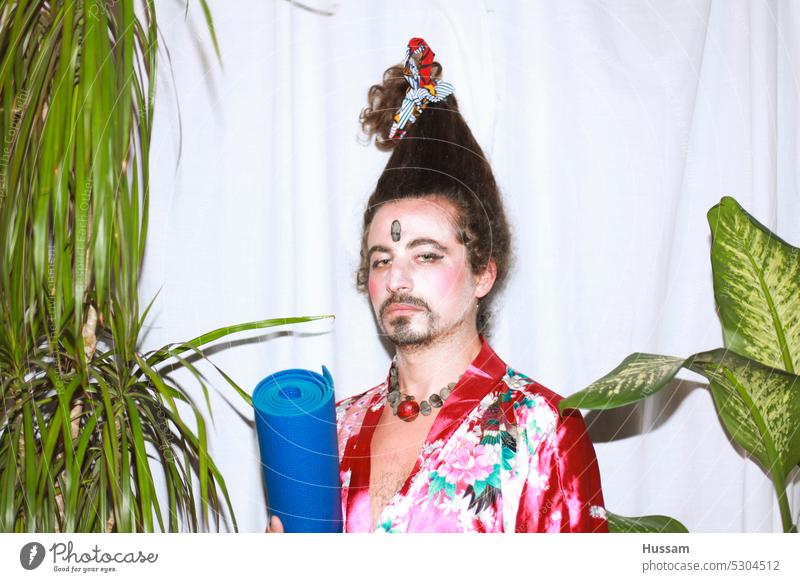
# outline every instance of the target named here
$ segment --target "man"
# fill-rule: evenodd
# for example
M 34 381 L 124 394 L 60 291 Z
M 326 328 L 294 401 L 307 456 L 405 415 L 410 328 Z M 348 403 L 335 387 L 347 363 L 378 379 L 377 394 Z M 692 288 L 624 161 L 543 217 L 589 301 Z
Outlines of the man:
M 466 246 L 460 241 L 458 209 L 447 198 L 431 195 L 383 203 L 372 219 L 367 238 L 369 268 L 368 292 L 380 329 L 397 350 L 395 361 L 400 402 L 391 405 L 392 374 L 379 386 L 337 403 L 345 531 L 607 531 L 596 458 L 578 411 L 561 419 L 557 410 L 558 396 L 505 365 L 490 347 L 476 325 L 479 301 L 491 291 L 496 277 L 496 264 L 491 260 L 483 271 L 473 275 Z M 405 419 L 400 408 L 406 399 L 419 403 Z M 433 404 L 445 386 L 444 404 Z
M 453 225 L 455 208 L 444 199 L 430 197 L 386 203 L 376 214 L 370 230 L 368 258 L 371 264 L 369 295 L 382 332 L 397 349 L 397 367 L 401 370 L 400 393 L 411 396 L 417 402 L 424 402 L 465 371 L 481 350 L 476 321 L 477 301 L 491 289 L 496 272 L 493 262 L 479 278 L 470 275 L 466 246 L 458 243 Z M 381 511 L 403 484 L 413 467 L 421 445 L 442 408 L 432 406 L 430 412 L 406 423 L 393 414 L 392 407 L 386 406 L 371 440 L 372 460 L 370 478 L 372 531 Z M 396 230 L 396 241 L 391 238 L 391 224 L 396 222 Z
M 369 135 L 379 134 L 378 148 L 394 150 L 367 204 L 364 216 L 357 287 L 368 296 L 381 332 L 397 351 L 385 382 L 337 403 L 342 509 L 346 532 L 380 531 L 393 532 L 608 531 L 596 458 L 579 411 L 558 415 L 559 396 L 505 364 L 493 351 L 482 332 L 488 328 L 491 302 L 508 277 L 511 260 L 511 236 L 500 193 L 490 166 L 461 115 L 451 85 L 441 86 L 435 76 L 442 71 L 423 39 L 411 39 L 403 67 L 392 67 L 384 73 L 384 84 L 370 88 L 370 106 L 361 113 L 362 126 Z M 268 531 L 283 531 L 278 517 Z M 428 99 L 419 95 L 429 95 L 438 106 L 427 108 Z

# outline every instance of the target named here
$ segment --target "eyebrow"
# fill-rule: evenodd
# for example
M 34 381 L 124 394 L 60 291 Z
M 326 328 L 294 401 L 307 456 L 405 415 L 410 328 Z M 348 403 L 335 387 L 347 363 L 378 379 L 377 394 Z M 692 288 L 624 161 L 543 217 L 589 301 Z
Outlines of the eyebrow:
M 406 245 L 406 249 L 409 249 L 424 245 L 431 245 L 441 252 L 447 253 L 448 248 L 437 241 L 429 238 L 418 238 L 411 241 Z M 371 257 L 374 252 L 381 252 L 392 253 L 389 248 L 379 245 L 374 245 L 369 249 L 367 257 Z

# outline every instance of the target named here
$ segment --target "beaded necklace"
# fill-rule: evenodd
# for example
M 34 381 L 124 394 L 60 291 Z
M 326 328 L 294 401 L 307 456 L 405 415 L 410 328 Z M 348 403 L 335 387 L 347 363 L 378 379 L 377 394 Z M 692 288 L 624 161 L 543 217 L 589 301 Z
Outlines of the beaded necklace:
M 451 382 L 439 390 L 439 393 L 434 393 L 427 399 L 417 403 L 414 396 L 405 394 L 401 392 L 399 387 L 396 356 L 393 356 L 392 365 L 390 371 L 390 384 L 387 398 L 395 416 L 399 416 L 403 421 L 410 422 L 415 420 L 420 413 L 425 416 L 430 415 L 433 408 L 440 408 L 451 393 L 463 375 L 460 376 L 456 382 Z

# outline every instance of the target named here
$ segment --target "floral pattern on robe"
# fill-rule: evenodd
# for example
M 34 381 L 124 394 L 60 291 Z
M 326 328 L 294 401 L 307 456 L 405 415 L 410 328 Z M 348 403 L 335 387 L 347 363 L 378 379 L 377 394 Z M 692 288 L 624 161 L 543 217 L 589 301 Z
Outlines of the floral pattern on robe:
M 561 397 L 501 361 L 481 334 L 482 348 L 439 412 L 406 481 L 382 511 L 374 532 L 608 532 L 596 455 L 579 410 L 570 410 L 559 416 L 557 405 Z M 371 438 L 387 400 L 389 377 L 380 385 L 336 403 L 344 532 L 372 531 L 369 490 Z

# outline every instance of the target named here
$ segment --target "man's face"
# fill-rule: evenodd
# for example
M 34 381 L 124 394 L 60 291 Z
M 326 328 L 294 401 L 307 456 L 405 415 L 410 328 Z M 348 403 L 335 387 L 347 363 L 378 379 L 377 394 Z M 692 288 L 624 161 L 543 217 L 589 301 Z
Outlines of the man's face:
M 475 328 L 476 310 L 476 299 L 488 293 L 494 280 L 494 274 L 481 277 L 471 275 L 466 247 L 458 241 L 455 226 L 456 208 L 444 198 L 430 196 L 418 199 L 405 199 L 383 204 L 374 217 L 369 230 L 367 242 L 369 270 L 368 286 L 371 303 L 382 331 L 395 346 L 427 346 L 468 326 Z M 392 225 L 395 220 L 399 223 L 400 240 L 393 240 Z

